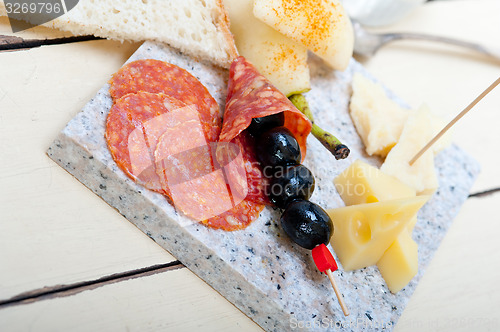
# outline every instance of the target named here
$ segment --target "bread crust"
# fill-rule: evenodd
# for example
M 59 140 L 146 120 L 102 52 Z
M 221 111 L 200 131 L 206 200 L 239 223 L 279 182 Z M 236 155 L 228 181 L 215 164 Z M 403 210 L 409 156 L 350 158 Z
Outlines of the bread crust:
M 186 43 L 180 42 L 181 37 L 171 38 L 163 36 L 159 33 L 150 35 L 139 34 L 134 36 L 129 34 L 118 31 L 113 31 L 108 25 L 91 24 L 87 24 L 79 17 L 76 21 L 66 15 L 57 18 L 41 25 L 51 28 L 69 32 L 74 35 L 81 35 L 92 34 L 96 36 L 120 41 L 129 40 L 133 41 L 156 40 L 160 42 L 166 43 L 203 61 L 207 61 L 224 68 L 229 68 L 233 60 L 238 57 L 238 53 L 233 36 L 229 28 L 230 22 L 222 0 L 210 0 L 213 10 L 215 11 L 213 25 L 218 34 L 218 51 L 209 47 L 204 46 L 192 48 Z M 0 0 L 0 16 L 6 16 L 6 12 L 4 4 Z
M 228 68 L 231 64 L 239 55 L 234 39 L 233 35 L 230 30 L 230 23 L 229 16 L 225 8 L 222 0 L 217 0 L 217 4 L 220 10 L 220 20 L 217 25 L 223 34 L 228 44 L 229 57 L 229 61 L 227 66 Z

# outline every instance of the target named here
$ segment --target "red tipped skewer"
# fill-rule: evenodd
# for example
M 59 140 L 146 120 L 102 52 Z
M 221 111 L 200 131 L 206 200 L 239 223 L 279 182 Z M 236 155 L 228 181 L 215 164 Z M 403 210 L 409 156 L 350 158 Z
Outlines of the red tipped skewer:
M 312 251 L 312 256 L 315 263 L 318 269 L 322 272 L 326 273 L 331 283 L 339 303 L 345 316 L 349 316 L 349 311 L 345 303 L 342 295 L 339 290 L 332 272 L 337 270 L 338 267 L 331 253 L 327 247 L 323 244 L 316 246 Z

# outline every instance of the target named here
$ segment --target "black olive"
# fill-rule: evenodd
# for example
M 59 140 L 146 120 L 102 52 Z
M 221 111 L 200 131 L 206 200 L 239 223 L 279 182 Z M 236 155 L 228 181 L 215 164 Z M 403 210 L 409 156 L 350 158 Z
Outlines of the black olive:
M 264 134 L 257 138 L 256 150 L 258 159 L 263 167 L 269 166 L 273 167 L 278 166 L 296 165 L 300 163 L 301 155 L 299 144 L 291 132 L 286 127 L 276 127 L 264 133 Z
M 291 201 L 281 216 L 281 225 L 286 234 L 296 243 L 300 246 L 311 250 L 321 244 L 328 244 L 330 238 L 333 233 L 333 223 L 327 213 L 318 205 L 305 200 Z
M 247 129 L 249 133 L 256 137 L 260 136 L 267 131 L 273 128 L 283 126 L 285 120 L 284 115 L 284 111 L 279 113 L 275 114 L 258 118 L 253 118 L 251 124 Z
M 268 189 L 268 195 L 271 202 L 277 206 L 284 209 L 288 203 L 295 199 L 304 199 L 306 200 L 310 198 L 314 190 L 315 184 L 315 180 L 312 174 L 308 168 L 302 165 L 298 165 L 294 166 L 288 166 L 288 167 L 275 170 L 274 175 L 271 179 Z

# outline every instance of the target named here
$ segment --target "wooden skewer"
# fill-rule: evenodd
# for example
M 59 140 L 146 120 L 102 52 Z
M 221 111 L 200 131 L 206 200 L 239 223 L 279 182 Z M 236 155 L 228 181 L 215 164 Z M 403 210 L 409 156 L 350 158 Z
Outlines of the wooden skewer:
M 339 303 L 345 316 L 349 316 L 349 311 L 338 288 L 334 277 L 331 270 L 327 268 L 326 273 L 331 283 L 337 297 Z
M 414 164 L 416 160 L 418 160 L 437 140 L 443 136 L 446 131 L 450 128 L 461 118 L 469 111 L 482 99 L 498 85 L 500 84 L 500 77 L 494 82 L 484 91 L 470 104 L 459 114 L 447 125 L 425 146 L 409 161 L 410 166 Z

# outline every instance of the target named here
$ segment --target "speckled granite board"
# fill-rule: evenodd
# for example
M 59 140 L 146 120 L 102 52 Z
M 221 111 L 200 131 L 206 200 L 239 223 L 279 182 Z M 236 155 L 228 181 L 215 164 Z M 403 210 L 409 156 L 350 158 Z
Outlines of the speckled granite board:
M 266 330 L 283 331 L 299 328 L 322 331 L 343 327 L 347 330 L 365 330 L 392 329 L 450 224 L 468 195 L 469 190 L 479 170 L 477 163 L 454 145 L 439 154 L 436 159 L 440 185 L 439 190 L 419 213 L 419 220 L 415 228 L 414 236 L 419 245 L 419 273 L 405 289 L 393 296 L 389 291 L 375 266 L 351 272 L 336 273 L 338 282 L 352 315 L 347 318 L 343 316 L 327 278 L 316 270 L 309 252 L 291 243 L 278 225 L 279 212 L 267 207 L 258 220 L 244 231 L 228 232 L 208 229 L 202 225 L 194 224 L 177 213 L 162 196 L 145 189 L 131 181 L 112 160 L 104 139 L 104 126 L 107 113 L 112 104 L 107 83 L 90 102 L 68 124 L 58 136 L 48 151 L 49 156 L 118 211 Z M 338 135 L 352 150 L 351 156 L 345 161 L 335 161 L 312 136 L 308 141 L 308 154 L 305 163 L 315 175 L 317 184 L 312 200 L 327 208 L 339 207 L 343 204 L 332 183 L 333 178 L 353 161 L 359 158 L 377 166 L 381 162 L 364 154 L 361 142 L 347 112 L 352 74 L 359 71 L 370 77 L 359 63 L 353 61 L 345 72 L 332 72 L 315 57 L 311 58 L 312 89 L 307 95 L 318 122 L 326 129 Z M 154 58 L 177 64 L 196 75 L 222 106 L 225 96 L 227 72 L 212 66 L 200 63 L 166 47 L 147 42 L 129 59 Z

